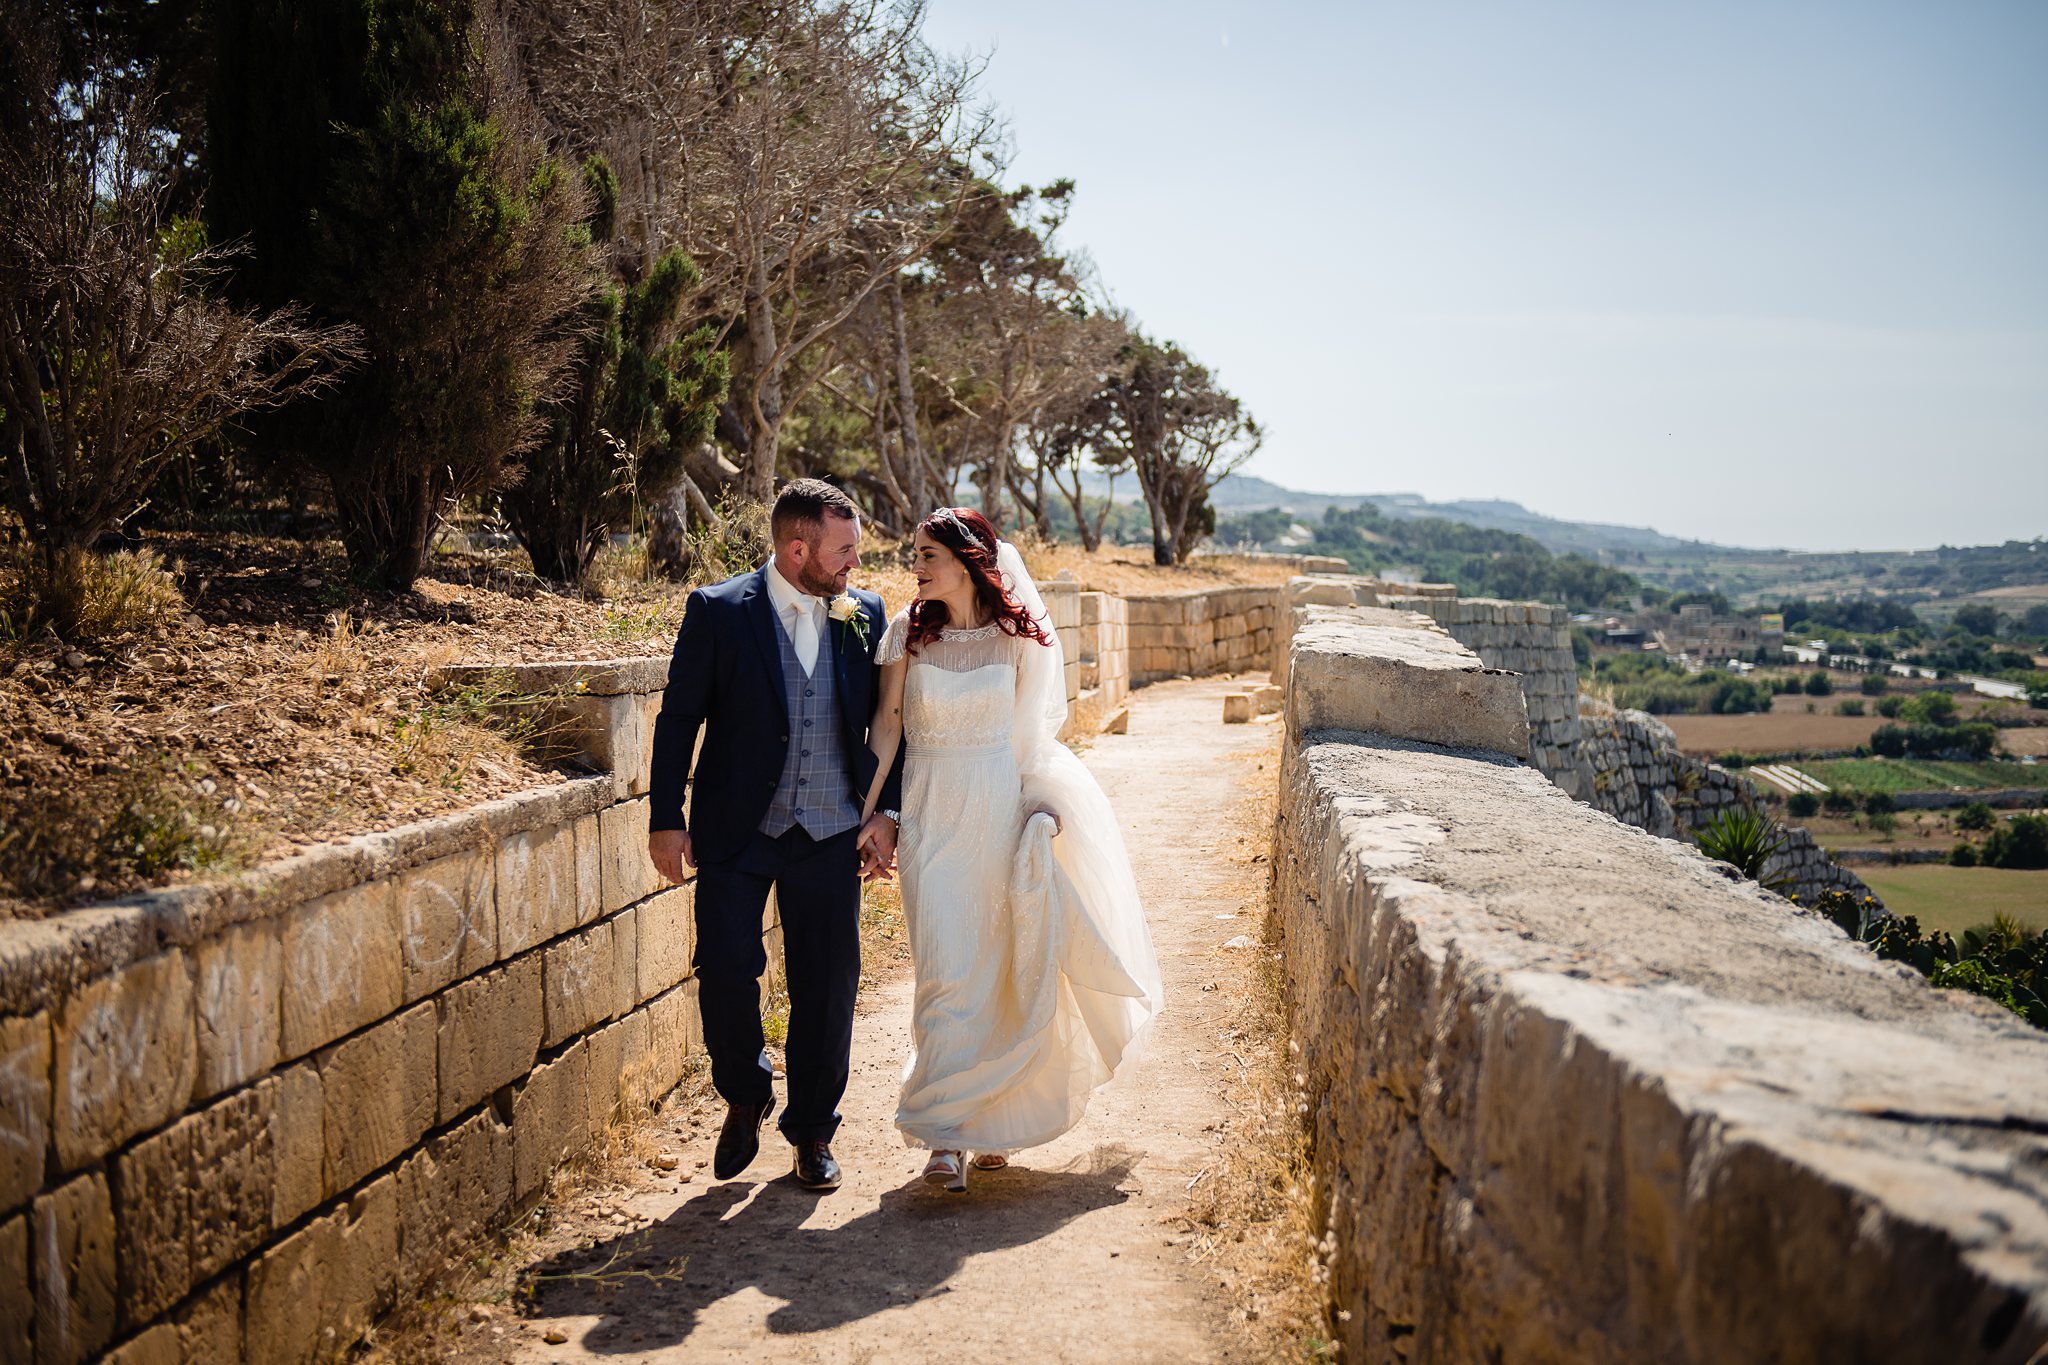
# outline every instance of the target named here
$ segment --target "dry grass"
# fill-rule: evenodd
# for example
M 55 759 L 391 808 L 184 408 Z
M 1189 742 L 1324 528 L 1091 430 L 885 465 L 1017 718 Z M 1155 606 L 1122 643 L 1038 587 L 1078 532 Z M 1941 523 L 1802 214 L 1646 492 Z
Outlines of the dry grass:
M 1200 558 L 1185 566 L 1163 567 L 1152 564 L 1150 548 L 1107 545 L 1090 554 L 1076 545 L 1031 541 L 1019 543 L 1019 548 L 1034 578 L 1043 581 L 1057 577 L 1063 570 L 1071 573 L 1087 591 L 1106 591 L 1124 595 L 1180 591 L 1237 585 L 1276 585 L 1286 582 L 1296 571 L 1283 562 L 1224 555 Z
M 1220 1150 L 1206 1178 L 1197 1177 L 1188 1208 L 1193 1259 L 1212 1265 L 1236 1292 L 1238 1321 L 1255 1358 L 1278 1361 L 1334 1361 L 1323 1318 L 1322 1232 L 1317 1227 L 1303 1079 L 1293 1068 L 1294 1045 L 1286 1034 L 1276 922 L 1270 911 L 1270 853 L 1266 837 L 1277 817 L 1277 790 L 1269 754 L 1264 769 L 1245 783 L 1250 793 L 1238 811 L 1238 825 L 1249 832 L 1240 855 L 1244 904 L 1266 905 L 1261 951 L 1242 984 L 1240 1006 L 1225 1035 L 1241 1074 L 1225 1097 L 1236 1115 L 1225 1122 Z
M 184 614 L 184 600 L 172 568 L 153 550 L 121 551 L 106 556 L 82 550 L 61 554 L 47 572 L 26 549 L 11 552 L 0 566 L 0 647 L 13 646 L 16 650 L 39 635 L 49 635 L 69 645 L 86 644 L 173 623 Z

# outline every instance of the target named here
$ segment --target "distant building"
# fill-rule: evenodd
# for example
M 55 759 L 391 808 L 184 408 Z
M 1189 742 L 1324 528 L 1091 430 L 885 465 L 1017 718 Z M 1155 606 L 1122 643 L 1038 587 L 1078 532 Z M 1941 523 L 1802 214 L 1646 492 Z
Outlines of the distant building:
M 1765 658 L 1776 656 L 1783 648 L 1782 617 L 1770 622 L 1745 616 L 1716 616 L 1706 603 L 1682 606 L 1660 633 L 1663 645 L 1667 653 L 1682 654 L 1700 663 L 1709 665 L 1752 658 L 1761 653 Z

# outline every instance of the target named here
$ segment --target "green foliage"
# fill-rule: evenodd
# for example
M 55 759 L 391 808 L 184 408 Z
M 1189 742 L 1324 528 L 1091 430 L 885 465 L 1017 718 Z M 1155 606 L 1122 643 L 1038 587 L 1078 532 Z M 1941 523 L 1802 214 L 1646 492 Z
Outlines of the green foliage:
M 1831 676 L 1824 670 L 1815 670 L 1808 676 L 1803 685 L 1804 692 L 1810 696 L 1828 696 L 1834 691 Z
M 1564 602 L 1576 611 L 1623 605 L 1642 588 L 1633 576 L 1578 554 L 1554 556 L 1532 537 L 1435 518 L 1391 517 L 1369 502 L 1355 507 L 1328 507 L 1311 543 L 1300 548 L 1307 552 L 1342 557 L 1358 572 L 1371 573 L 1387 567 L 1409 567 L 1427 580 L 1455 582 L 1461 595 Z
M 570 329 L 580 336 L 567 392 L 544 410 L 548 430 L 526 459 L 522 478 L 501 497 L 505 513 L 540 575 L 558 582 L 580 582 L 609 534 L 633 521 L 633 506 L 668 496 L 682 474 L 686 452 L 710 436 L 729 383 L 730 355 L 716 347 L 716 330 L 707 325 L 688 331 L 687 307 L 702 281 L 696 266 L 678 249 L 663 254 L 641 280 L 620 278 L 632 264 L 608 246 L 617 210 L 617 180 L 607 160 L 594 154 L 584 161 L 583 178 L 589 207 L 583 230 L 591 241 L 608 244 L 583 254 L 591 292 Z
M 1788 880 L 1783 877 L 1763 878 L 1768 861 L 1783 849 L 1786 841 L 1782 828 L 1770 817 L 1746 808 L 1731 806 L 1725 808 L 1710 822 L 1695 832 L 1696 843 L 1708 857 L 1730 864 L 1745 878 L 1758 881 L 1768 889 L 1781 890 Z
M 1879 727 L 1871 736 L 1870 747 L 1875 753 L 1890 758 L 1908 757 L 1970 761 L 1987 759 L 1996 747 L 1998 730 L 1990 723 L 1978 722 L 1958 725 L 1918 724 L 1907 726 L 1888 724 Z
M 1861 717 L 1866 713 L 1863 701 L 1859 699 L 1844 699 L 1836 703 L 1835 711 L 1837 715 Z
M 1992 830 L 1984 844 L 1982 860 L 1986 866 L 2017 869 L 2035 869 L 2048 868 L 2048 816 L 2033 814 L 2019 814 L 2005 821 Z
M 1867 814 L 1876 815 L 1892 813 L 1898 807 L 1891 790 L 1879 789 L 1868 793 L 1863 800 L 1863 809 Z
M 1817 815 L 1821 808 L 1820 796 L 1808 791 L 1800 791 L 1791 794 L 1787 800 L 1787 813 L 1794 818 L 1807 819 Z
M 1823 807 L 1829 814 L 1839 816 L 1851 814 L 1856 808 L 1856 798 L 1848 792 L 1840 790 L 1830 790 L 1823 799 Z
M 1990 638 L 1998 637 L 2001 621 L 2000 614 L 1991 606 L 1983 604 L 1970 604 L 1957 609 L 1952 619 L 1954 625 L 1973 635 Z
M 1900 713 L 1901 718 L 1911 722 L 1933 725 L 1946 725 L 1954 723 L 1958 706 L 1952 693 L 1938 689 L 1929 689 L 1908 699 Z
M 1814 906 L 1847 935 L 1868 947 L 1881 959 L 1905 962 L 1939 988 L 1964 990 L 1990 999 L 2039 1028 L 2048 1029 L 2048 943 L 2048 936 L 2026 928 L 2002 914 L 1990 924 L 1966 930 L 1960 946 L 1945 932 L 1923 935 L 1916 917 L 1891 915 L 1866 896 L 1861 901 L 1843 891 L 1825 892 Z
M 1876 711 L 1881 716 L 1889 718 L 1896 718 L 1902 715 L 1907 699 L 1896 695 L 1882 697 L 1876 704 Z
M 266 303 L 298 302 L 361 327 L 371 358 L 323 401 L 265 435 L 280 459 L 308 462 L 327 476 L 354 572 L 376 587 L 409 587 L 446 512 L 462 498 L 490 489 L 536 433 L 534 401 L 554 384 L 569 355 L 567 328 L 589 288 L 576 233 L 582 191 L 527 130 L 517 91 L 500 84 L 502 32 L 468 0 L 222 0 L 214 17 L 216 78 L 209 125 L 211 227 L 216 238 L 246 238 L 253 253 L 236 279 L 243 294 Z
M 1966 841 L 1960 841 L 1952 847 L 1948 862 L 1954 867 L 1976 867 L 1980 861 L 1980 856 L 1975 846 Z
M 1859 684 L 1859 690 L 1866 697 L 1882 696 L 1887 692 L 1889 684 L 1887 676 L 1882 673 L 1871 673 L 1863 676 Z
M 1766 683 L 1716 670 L 1688 673 L 1662 653 L 1638 653 L 1600 657 L 1594 664 L 1594 681 L 1609 684 L 1614 705 L 1656 714 L 1739 714 L 1771 710 L 1772 696 Z
M 1972 801 L 1961 807 L 1954 818 L 1955 827 L 1960 830 L 1975 832 L 1985 832 L 1992 828 L 1996 820 L 1995 814 L 1989 805 L 1981 801 Z

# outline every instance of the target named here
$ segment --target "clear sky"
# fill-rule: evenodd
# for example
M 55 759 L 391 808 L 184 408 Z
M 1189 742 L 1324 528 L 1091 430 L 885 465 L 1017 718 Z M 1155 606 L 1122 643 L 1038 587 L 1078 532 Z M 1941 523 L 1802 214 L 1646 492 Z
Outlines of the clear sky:
M 1301 489 L 1515 500 L 1553 516 L 1627 523 L 1734 545 L 1908 549 L 2048 535 L 2048 0 L 1603 0 L 1405 0 L 1401 3 L 930 0 L 926 36 L 944 50 L 988 55 L 983 91 L 1007 114 L 1015 150 L 1011 182 L 1079 181 L 1065 242 L 1091 254 L 1109 291 L 1153 335 L 1180 341 L 1247 402 L 1270 436 L 1249 471 Z

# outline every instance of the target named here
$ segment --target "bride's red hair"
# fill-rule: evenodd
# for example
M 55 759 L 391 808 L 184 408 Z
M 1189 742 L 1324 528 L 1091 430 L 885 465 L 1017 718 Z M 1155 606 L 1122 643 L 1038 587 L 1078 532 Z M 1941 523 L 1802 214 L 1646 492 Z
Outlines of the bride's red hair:
M 994 528 L 980 512 L 967 508 L 940 508 L 922 520 L 915 529 L 952 552 L 961 562 L 975 588 L 977 598 L 1003 632 L 1048 646 L 1054 641 L 1005 586 L 997 561 L 998 537 Z M 936 640 L 948 622 L 948 609 L 943 602 L 918 600 L 910 608 L 907 649 L 914 653 L 921 644 Z

